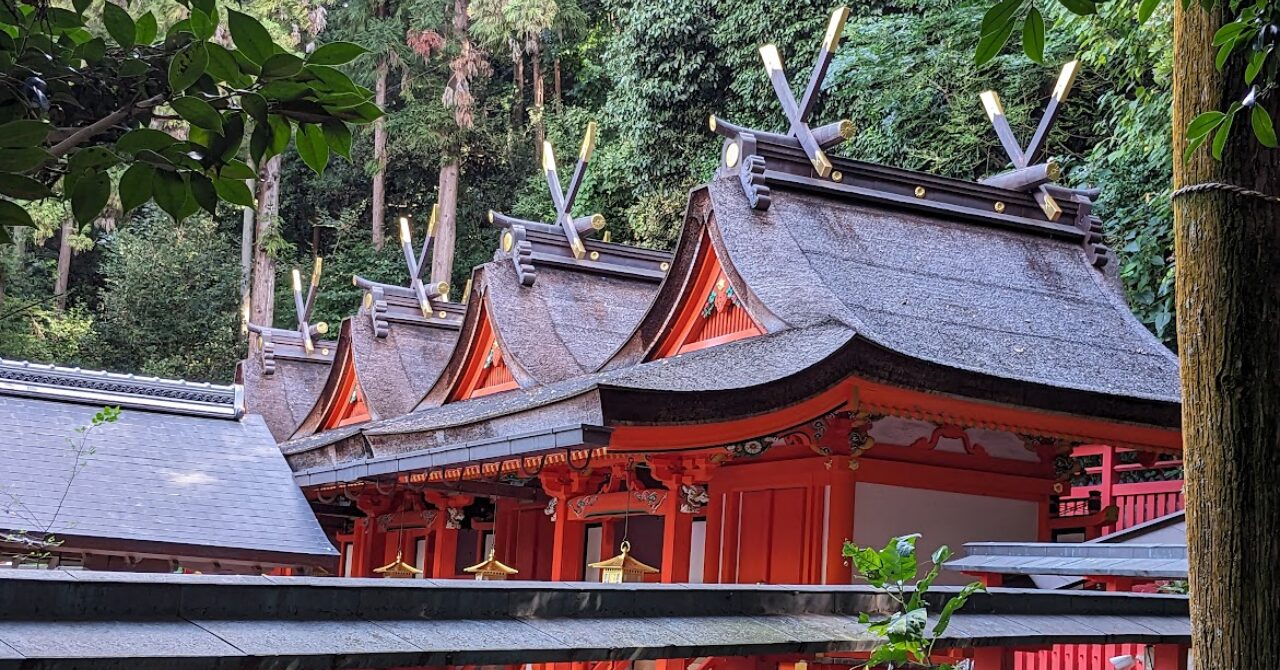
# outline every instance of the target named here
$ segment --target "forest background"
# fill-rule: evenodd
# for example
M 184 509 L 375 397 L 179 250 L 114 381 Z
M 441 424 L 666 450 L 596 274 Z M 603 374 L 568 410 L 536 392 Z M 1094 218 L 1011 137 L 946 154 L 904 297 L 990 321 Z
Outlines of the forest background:
M 759 62 L 758 45 L 773 41 L 800 82 L 825 28 L 831 5 L 813 0 L 777 1 L 531 0 L 253 0 L 244 8 L 302 51 L 328 41 L 352 40 L 373 50 L 346 68 L 358 84 L 385 91 L 386 125 L 357 130 L 350 163 L 339 159 L 318 176 L 290 151 L 280 172 L 279 215 L 258 242 L 276 260 L 276 324 L 291 327 L 293 316 L 286 275 L 295 266 L 308 273 L 313 255 L 324 256 L 325 269 L 314 318 L 336 324 L 359 304 L 351 274 L 402 284 L 405 270 L 398 244 L 376 245 L 377 234 L 394 240 L 400 215 L 413 217 L 419 237 L 434 203 L 456 187 L 456 247 L 452 284 L 462 287 L 473 266 L 491 258 L 498 234 L 483 225 L 488 208 L 542 220 L 554 211 L 537 163 L 544 135 L 566 160 L 575 153 L 588 121 L 599 122 L 600 140 L 575 211 L 603 213 L 613 240 L 669 249 L 678 232 L 687 189 L 712 175 L 721 143 L 706 127 L 711 112 L 756 128 L 785 130 L 783 114 Z M 979 103 L 980 91 L 998 89 L 1018 135 L 1029 137 L 1062 62 L 1079 57 L 1082 74 L 1048 147 L 1071 183 L 1103 187 L 1098 206 L 1134 313 L 1170 346 L 1174 345 L 1170 126 L 1172 47 L 1169 15 L 1137 24 L 1137 3 L 1106 3 L 1103 16 L 1080 19 L 1051 4 L 1052 29 L 1042 65 L 1012 51 L 979 68 L 973 58 L 988 0 L 862 0 L 852 5 L 844 40 L 813 118 L 825 122 L 848 117 L 859 133 L 839 150 L 841 155 L 963 178 L 976 178 L 1005 169 L 1007 161 Z M 233 206 L 177 223 L 152 205 L 78 227 L 63 205 L 48 203 L 33 212 L 38 225 L 0 249 L 0 356 L 227 383 L 247 344 L 241 330 L 243 213 Z M 380 199 L 382 227 L 372 225 Z

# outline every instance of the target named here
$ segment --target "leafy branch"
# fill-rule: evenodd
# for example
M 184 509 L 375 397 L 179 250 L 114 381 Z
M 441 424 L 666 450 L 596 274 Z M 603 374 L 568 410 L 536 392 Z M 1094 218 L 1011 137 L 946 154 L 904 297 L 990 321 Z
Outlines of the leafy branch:
M 89 444 L 89 437 L 95 429 L 103 425 L 117 422 L 121 413 L 119 406 L 106 406 L 95 413 L 88 424 L 74 429 L 79 439 L 64 438 L 72 456 L 72 464 L 57 503 L 47 521 L 42 521 L 41 516 L 29 507 L 13 492 L 0 489 L 8 501 L 4 512 L 18 517 L 30 526 L 31 530 L 10 530 L 0 531 L 0 543 L 24 547 L 29 551 L 16 555 L 19 560 L 27 560 L 41 556 L 49 549 L 59 546 L 60 542 L 52 533 L 77 477 L 88 464 L 88 460 L 97 450 Z
M 931 555 L 929 567 L 924 576 L 917 579 L 919 572 L 916 544 L 921 535 L 914 534 L 893 538 L 881 549 L 857 546 L 846 540 L 842 555 L 851 559 L 859 577 L 895 602 L 896 610 L 887 617 L 873 620 L 871 614 L 863 613 L 859 618 L 871 632 L 886 640 L 874 649 L 862 667 L 869 668 L 884 666 L 891 669 L 909 667 L 951 670 L 955 667 L 948 663 L 934 664 L 932 660 L 934 645 L 947 629 L 954 613 L 961 608 L 974 593 L 985 590 L 980 582 L 970 583 L 954 596 L 947 600 L 938 613 L 932 628 L 928 627 L 929 613 L 925 597 L 944 566 L 953 554 L 945 544 L 941 546 Z

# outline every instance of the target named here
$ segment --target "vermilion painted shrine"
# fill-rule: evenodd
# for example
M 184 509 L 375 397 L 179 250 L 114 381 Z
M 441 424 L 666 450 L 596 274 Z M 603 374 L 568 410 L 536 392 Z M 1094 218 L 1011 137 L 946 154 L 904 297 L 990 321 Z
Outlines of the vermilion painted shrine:
M 296 329 L 251 325 L 252 352 L 239 369 L 248 411 L 262 416 L 341 558 L 330 570 L 344 577 L 386 576 L 682 583 L 848 585 L 854 576 L 840 553 L 844 541 L 876 545 L 902 533 L 921 532 L 925 552 L 940 544 L 1089 540 L 1181 509 L 1177 481 L 1131 491 L 1117 472 L 1176 469 L 1180 449 L 1178 361 L 1130 314 L 1091 206 L 1099 191 L 1061 186 L 1058 165 L 1045 157 L 1050 130 L 1075 76 L 1075 63 L 1063 68 L 1037 131 L 1025 146 L 1014 135 L 993 92 L 982 100 L 1013 168 L 978 183 L 831 156 L 853 131 L 848 122 L 811 119 L 847 10 L 834 14 L 806 87 L 797 101 L 775 48 L 760 51 L 786 116 L 783 133 L 754 130 L 714 116 L 709 129 L 725 138 L 716 177 L 690 191 L 677 245 L 671 254 L 602 240 L 603 217 L 575 212 L 575 202 L 597 138 L 589 126 L 571 176 L 563 185 L 549 144 L 542 161 L 556 217 L 534 222 L 490 212 L 499 241 L 493 260 L 475 269 L 457 304 L 449 287 L 424 284 L 432 241 L 401 225 L 407 280 L 396 286 L 355 278 L 364 300 L 328 341 L 324 325 L 309 322 L 320 265 L 308 290 L 295 274 Z M 987 668 L 1095 668 L 1103 658 L 1140 651 L 1158 638 L 1110 632 L 1103 625 L 1096 635 L 1000 642 L 953 652 Z M 748 652 L 663 658 L 663 667 L 696 670 L 853 663 L 859 652 Z M 1171 577 L 1163 572 L 1085 573 L 1084 582 L 1122 591 Z M 1165 637 L 1147 670 L 1186 667 L 1185 639 Z M 564 659 L 586 670 L 616 670 L 628 661 Z M 990 584 L 1002 582 L 994 563 L 973 564 Z M 942 580 L 960 584 L 971 578 L 951 572 Z

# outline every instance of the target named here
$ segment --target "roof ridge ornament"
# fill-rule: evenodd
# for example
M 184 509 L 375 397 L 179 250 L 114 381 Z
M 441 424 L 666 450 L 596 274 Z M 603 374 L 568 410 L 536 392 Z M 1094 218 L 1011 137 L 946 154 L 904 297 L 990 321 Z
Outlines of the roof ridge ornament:
M 853 137 L 854 129 L 851 121 L 844 119 L 812 129 L 808 121 L 831 63 L 838 48 L 849 13 L 849 6 L 841 6 L 832 11 L 824 38 L 816 56 L 809 80 L 799 102 L 795 99 L 777 48 L 773 43 L 760 47 L 760 53 L 771 84 L 790 125 L 786 134 L 782 136 L 741 127 L 712 115 L 709 120 L 709 129 L 727 138 L 722 155 L 723 166 L 730 169 L 739 168 L 739 175 L 753 209 L 767 210 L 770 204 L 769 189 L 763 182 L 764 160 L 755 152 L 756 137 L 767 135 L 786 138 L 798 143 L 819 177 L 839 181 L 843 177 L 834 168 L 825 151 Z
M 544 140 L 542 148 L 542 168 L 556 213 L 554 224 L 539 223 L 508 216 L 493 210 L 488 211 L 488 224 L 506 229 L 501 236 L 501 251 L 511 254 L 521 285 L 532 286 L 536 280 L 536 271 L 532 263 L 533 249 L 526 237 L 527 229 L 558 229 L 563 233 L 575 260 L 581 260 L 587 255 L 582 237 L 603 229 L 605 225 L 604 217 L 599 214 L 577 217 L 572 217 L 572 210 L 578 196 L 588 163 L 596 145 L 597 125 L 594 120 L 588 123 L 576 164 L 567 188 L 562 188 L 558 175 L 553 147 L 549 141 Z
M 1030 141 L 1024 148 L 1016 137 L 1006 117 L 1002 103 L 996 90 L 988 90 L 981 93 L 983 106 L 1001 144 L 1013 165 L 1012 169 L 984 179 L 978 183 L 1021 192 L 1030 192 L 1048 220 L 1056 222 L 1063 212 L 1054 196 L 1070 199 L 1077 204 L 1076 226 L 1086 233 L 1084 248 L 1090 262 L 1097 267 L 1105 266 L 1109 258 L 1109 251 L 1103 240 L 1101 222 L 1092 215 L 1093 200 L 1099 193 L 1099 189 L 1067 188 L 1054 183 L 1061 177 L 1061 169 L 1052 158 L 1038 162 L 1046 147 L 1049 134 L 1074 84 L 1079 68 L 1079 60 L 1071 60 L 1063 65 L 1045 110 Z
M 311 323 L 310 321 L 317 295 L 323 264 L 323 257 L 315 256 L 309 286 L 305 299 L 303 295 L 301 274 L 297 268 L 293 268 L 291 272 L 292 291 L 294 300 L 296 319 L 296 330 L 306 355 L 315 354 L 314 336 L 327 334 L 329 326 L 324 322 Z M 246 320 L 246 329 L 260 337 L 264 361 L 264 370 L 269 374 L 275 370 L 274 359 L 275 348 L 272 343 L 272 334 L 280 329 L 255 324 Z
M 1063 212 L 1045 184 L 1057 181 L 1061 175 L 1059 166 L 1053 159 L 1037 162 L 1044 151 L 1049 134 L 1067 97 L 1072 89 L 1078 70 L 1079 61 L 1073 60 L 1063 65 L 1046 109 L 1028 145 L 1024 149 L 1014 133 L 1007 119 L 998 93 L 993 90 L 984 91 L 980 95 L 984 108 L 1000 142 L 1013 165 L 1013 169 L 979 181 L 984 184 L 1023 192 L 1034 191 L 1033 196 L 1048 220 L 1056 222 Z
M 436 228 L 439 216 L 439 203 L 432 206 L 426 234 L 419 251 L 415 253 L 410 219 L 404 215 L 399 218 L 399 232 L 400 242 L 409 280 L 408 288 L 372 281 L 354 274 L 352 278 L 353 285 L 366 290 L 365 305 L 372 320 L 374 333 L 377 338 L 387 338 L 390 326 L 386 318 L 389 308 L 386 297 L 390 293 L 414 301 L 424 319 L 447 318 L 448 314 L 443 305 L 449 301 L 449 282 L 443 281 L 428 284 L 422 279 L 433 258 Z

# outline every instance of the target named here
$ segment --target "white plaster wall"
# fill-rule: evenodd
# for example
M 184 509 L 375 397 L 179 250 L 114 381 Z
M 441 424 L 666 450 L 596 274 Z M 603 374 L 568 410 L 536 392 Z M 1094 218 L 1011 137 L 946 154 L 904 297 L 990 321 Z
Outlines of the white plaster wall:
M 854 542 L 861 546 L 882 547 L 892 537 L 914 533 L 923 535 L 917 544 L 919 557 L 926 560 L 940 544 L 947 544 L 959 557 L 964 543 L 982 541 L 1037 541 L 1040 507 L 1034 502 L 858 482 L 855 489 Z M 972 580 L 961 574 L 943 572 L 936 584 L 963 584 Z

